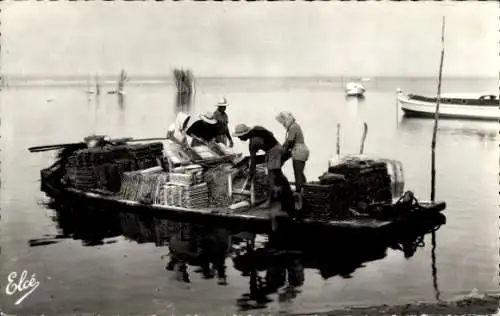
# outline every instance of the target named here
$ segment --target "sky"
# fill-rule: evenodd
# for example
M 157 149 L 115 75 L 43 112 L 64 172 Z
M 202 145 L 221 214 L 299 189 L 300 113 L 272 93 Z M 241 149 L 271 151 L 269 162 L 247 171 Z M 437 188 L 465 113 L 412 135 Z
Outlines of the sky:
M 435 77 L 438 71 L 441 47 L 440 36 L 442 15 L 446 16 L 444 76 L 475 77 L 498 77 L 500 62 L 498 3 L 491 2 L 352 2 L 157 2 L 2 2 L 1 25 L 2 40 L 1 67 L 4 74 L 27 75 L 61 75 L 116 74 L 124 67 L 129 74 L 156 75 L 169 75 L 174 67 L 191 68 L 197 76 L 249 77 L 256 76 L 399 76 Z

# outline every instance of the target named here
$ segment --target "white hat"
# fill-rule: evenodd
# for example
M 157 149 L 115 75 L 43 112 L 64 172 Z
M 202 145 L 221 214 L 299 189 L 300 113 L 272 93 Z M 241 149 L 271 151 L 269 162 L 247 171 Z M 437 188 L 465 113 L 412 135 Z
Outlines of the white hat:
M 214 116 L 214 114 L 210 112 L 205 112 L 207 113 L 202 114 L 199 116 L 200 118 L 201 119 L 207 123 L 212 124 L 216 124 L 217 122 L 217 121 Z
M 226 98 L 224 97 L 220 99 L 216 105 L 217 107 L 221 106 L 225 107 L 229 105 L 229 103 L 228 103 Z

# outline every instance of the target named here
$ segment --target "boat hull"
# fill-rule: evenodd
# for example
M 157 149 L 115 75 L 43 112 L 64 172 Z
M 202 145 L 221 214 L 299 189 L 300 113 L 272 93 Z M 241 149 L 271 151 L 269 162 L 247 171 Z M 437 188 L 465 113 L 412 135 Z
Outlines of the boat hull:
M 270 233 L 273 229 L 272 215 L 280 227 L 287 227 L 295 231 L 308 232 L 316 235 L 337 233 L 344 234 L 354 233 L 377 237 L 386 237 L 391 236 L 405 227 L 411 227 L 415 222 L 424 221 L 428 218 L 433 218 L 446 208 L 445 202 L 433 203 L 429 202 L 419 203 L 423 208 L 419 211 L 414 212 L 389 220 L 381 220 L 370 218 L 356 218 L 343 220 L 317 221 L 306 219 L 293 221 L 279 211 L 279 205 L 274 209 L 264 209 L 255 208 L 231 213 L 228 209 L 192 209 L 154 204 L 150 205 L 132 201 L 120 200 L 115 197 L 101 194 L 86 192 L 67 187 L 61 183 L 62 170 L 56 166 L 52 167 L 41 171 L 41 187 L 42 191 L 59 203 L 77 205 L 83 205 L 95 208 L 127 212 L 137 212 L 154 215 L 155 217 L 219 227 L 229 228 L 238 231 L 251 231 L 257 233 Z
M 441 103 L 439 109 L 439 118 L 462 119 L 496 121 L 500 120 L 500 109 L 498 106 L 490 105 L 469 105 L 459 104 Z M 427 102 L 410 99 L 407 95 L 400 93 L 398 96 L 398 100 L 401 110 L 404 112 L 405 116 L 414 117 L 435 117 L 436 103 L 432 102 Z
M 365 91 L 364 89 L 358 88 L 353 88 L 355 89 L 346 90 L 346 95 L 349 96 L 363 96 Z

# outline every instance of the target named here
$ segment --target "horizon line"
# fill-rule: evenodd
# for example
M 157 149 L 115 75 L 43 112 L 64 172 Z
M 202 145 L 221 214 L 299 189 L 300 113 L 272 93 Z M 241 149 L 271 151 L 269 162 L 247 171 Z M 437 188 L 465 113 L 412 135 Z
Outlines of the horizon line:
M 398 78 L 421 79 L 437 79 L 437 76 L 425 75 L 348 75 L 268 75 L 270 76 L 262 75 L 236 76 L 226 75 L 201 75 L 199 76 L 195 76 L 195 79 L 258 79 L 309 78 L 317 78 L 340 79 L 348 78 L 351 79 L 365 78 L 370 79 L 387 79 Z M 115 74 L 99 74 L 101 75 L 71 74 L 45 75 L 41 74 L 4 74 L 0 75 L 0 80 L 10 79 L 53 80 L 70 79 L 89 80 L 87 79 L 93 80 L 97 78 L 119 78 L 119 73 Z M 160 75 L 162 74 L 126 74 L 129 79 L 139 78 L 150 79 L 172 79 L 175 77 L 170 74 Z M 458 79 L 499 79 L 499 76 L 473 75 L 444 75 L 443 78 Z

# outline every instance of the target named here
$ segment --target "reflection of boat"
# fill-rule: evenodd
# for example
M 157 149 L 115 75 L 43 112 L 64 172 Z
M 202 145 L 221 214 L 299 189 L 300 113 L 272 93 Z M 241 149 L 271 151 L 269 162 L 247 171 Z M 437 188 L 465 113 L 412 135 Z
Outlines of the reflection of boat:
M 349 103 L 347 104 L 350 105 L 354 106 L 363 104 L 365 100 L 365 96 L 363 95 L 357 95 L 356 98 L 354 98 L 350 95 L 346 94 L 345 96 L 345 100 Z
M 43 238 L 30 241 L 30 245 L 35 246 L 49 245 L 55 243 L 64 238 L 70 238 L 81 241 L 86 246 L 96 246 L 111 243 L 105 239 L 122 236 L 139 244 L 148 243 L 153 243 L 158 247 L 168 246 L 170 261 L 166 269 L 182 268 L 184 275 L 188 273 L 187 264 L 199 267 L 206 278 L 214 277 L 212 270 L 216 270 L 219 280 L 219 284 L 225 283 L 225 260 L 229 254 L 231 238 L 226 230 L 194 224 L 176 222 L 141 213 L 119 212 L 114 210 L 94 209 L 84 205 L 70 206 L 53 203 L 48 207 L 54 209 L 55 213 L 54 219 L 62 233 L 51 238 Z M 183 281 L 189 281 L 188 277 Z
M 498 125 L 496 122 L 476 121 L 452 120 L 444 120 L 439 124 L 438 131 L 439 133 L 445 135 L 469 137 L 476 137 L 481 140 L 495 141 L 498 136 Z M 404 116 L 398 125 L 398 129 L 402 132 L 417 133 L 429 127 L 433 122 L 424 118 L 411 118 Z
M 291 300 L 297 295 L 306 278 L 305 269 L 313 269 L 318 271 L 325 280 L 337 276 L 348 278 L 366 262 L 383 259 L 389 249 L 403 252 L 406 259 L 412 257 L 423 244 L 422 240 L 425 234 L 436 229 L 447 221 L 443 214 L 429 213 L 394 231 L 391 236 L 379 236 L 375 238 L 356 235 L 324 235 L 320 244 L 315 237 L 295 232 L 292 227 L 282 227 L 269 235 L 264 242 L 258 243 L 255 235 L 249 233 L 243 242 L 230 237 L 237 232 L 185 222 L 185 223 L 170 221 L 149 213 L 135 212 L 124 212 L 107 209 L 97 209 L 84 206 L 51 205 L 57 215 L 53 217 L 63 232 L 63 238 L 82 239 L 85 245 L 96 246 L 107 242 L 103 239 L 121 236 L 138 243 L 153 243 L 158 247 L 169 247 L 170 262 L 166 265 L 167 270 L 177 270 L 179 281 L 189 282 L 191 266 L 205 278 L 218 280 L 219 285 L 226 285 L 226 259 L 230 256 L 236 270 L 241 271 L 243 276 L 249 276 L 250 293 L 241 295 L 238 304 L 241 308 L 252 309 L 256 307 L 251 301 L 255 301 L 262 306 L 269 302 L 268 295 L 279 291 L 279 300 Z
M 435 231 L 447 221 L 443 214 L 432 214 L 423 221 L 417 221 L 397 232 L 389 238 L 377 238 L 371 239 L 351 237 L 347 238 L 327 238 L 320 244 L 311 240 L 305 235 L 298 235 L 290 231 L 276 232 L 269 237 L 270 242 L 263 247 L 248 247 L 237 248 L 231 253 L 235 269 L 250 277 L 250 293 L 245 294 L 237 301 L 241 309 L 248 310 L 261 307 L 270 301 L 268 295 L 273 293 L 280 292 L 279 299 L 292 299 L 299 293 L 298 288 L 304 283 L 305 269 L 316 269 L 325 280 L 337 276 L 344 278 L 351 278 L 353 273 L 367 262 L 384 259 L 389 249 L 403 252 L 405 259 L 413 256 L 419 248 L 424 246 L 424 235 Z
M 469 119 L 486 120 L 500 120 L 499 98 L 495 95 L 489 94 L 463 94 L 456 93 L 454 94 L 442 94 L 440 99 L 439 118 L 446 118 Z M 406 116 L 434 117 L 436 108 L 436 97 L 431 97 L 414 94 L 407 94 L 398 89 L 397 93 L 397 98 L 400 106 Z
M 363 96 L 366 90 L 362 83 L 360 82 L 350 82 L 346 84 L 346 86 L 345 91 L 347 96 Z

